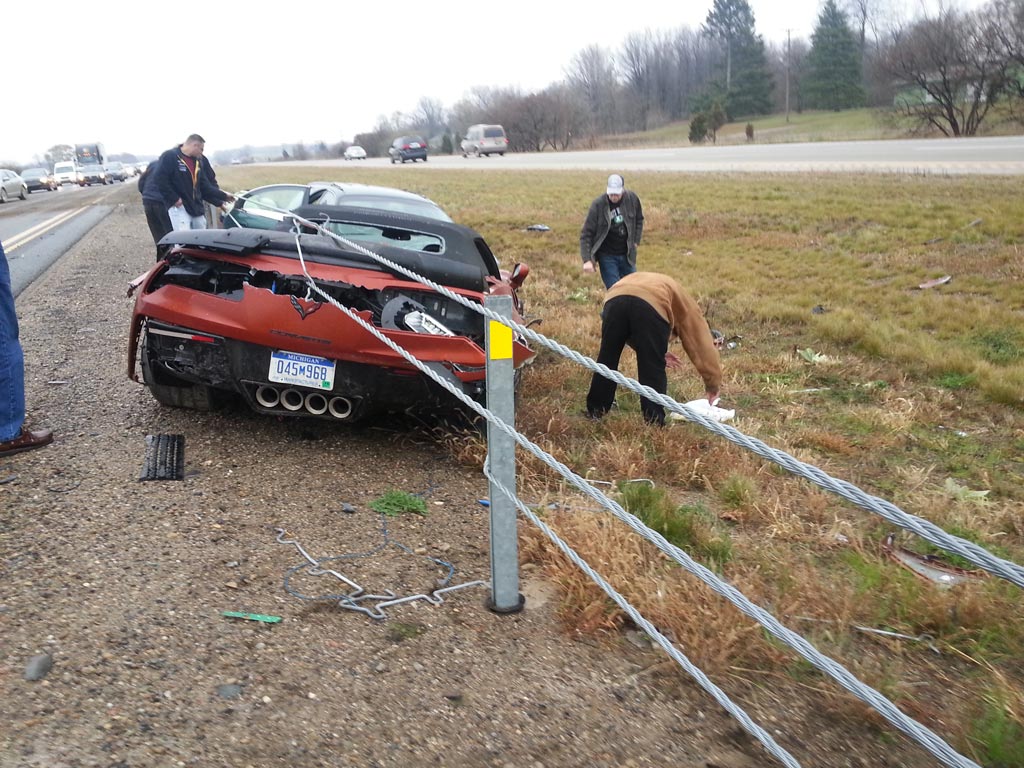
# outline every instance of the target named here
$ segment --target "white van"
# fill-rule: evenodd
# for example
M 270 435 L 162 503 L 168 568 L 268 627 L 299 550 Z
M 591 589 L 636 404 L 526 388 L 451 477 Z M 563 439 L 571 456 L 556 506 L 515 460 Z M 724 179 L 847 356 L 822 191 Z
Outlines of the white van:
M 55 163 L 53 173 L 56 183 L 61 186 L 65 184 L 77 184 L 81 182 L 78 166 L 73 160 Z
M 461 142 L 460 147 L 463 157 L 467 157 L 472 154 L 478 157 L 493 154 L 504 155 L 508 147 L 509 142 L 502 125 L 493 125 L 477 124 L 469 127 L 465 138 Z

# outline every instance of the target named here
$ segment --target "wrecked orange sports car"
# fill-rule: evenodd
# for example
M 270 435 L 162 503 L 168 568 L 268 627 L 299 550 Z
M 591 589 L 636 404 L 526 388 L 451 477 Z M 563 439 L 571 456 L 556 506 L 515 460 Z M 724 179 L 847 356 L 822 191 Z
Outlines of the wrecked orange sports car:
M 363 247 L 478 304 L 488 292 L 512 295 L 516 322 L 522 322 L 523 306 L 517 293 L 529 270 L 523 264 L 504 274 L 483 238 L 472 230 L 452 223 L 406 214 L 367 209 L 318 207 L 295 210 L 347 242 L 322 234 L 247 229 L 175 231 L 161 241 L 170 251 L 138 281 L 129 342 L 128 375 L 146 385 L 161 404 L 207 411 L 238 395 L 257 412 L 353 422 L 376 412 L 434 410 L 455 406 L 452 396 L 312 289 L 302 269 L 299 252 L 315 285 L 478 401 L 485 396 L 484 316 L 383 265 L 351 244 Z M 534 354 L 517 335 L 512 354 L 517 368 L 531 359 Z

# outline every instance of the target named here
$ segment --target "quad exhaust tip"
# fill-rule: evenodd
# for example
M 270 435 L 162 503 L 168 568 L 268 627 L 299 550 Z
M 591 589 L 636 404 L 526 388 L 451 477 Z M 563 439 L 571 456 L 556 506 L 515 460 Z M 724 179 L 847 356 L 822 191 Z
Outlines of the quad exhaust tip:
M 266 409 L 273 409 L 280 407 L 292 412 L 297 412 L 304 409 L 312 415 L 319 416 L 329 414 L 333 419 L 344 420 L 350 418 L 354 411 L 353 400 L 343 396 L 328 397 L 318 392 L 312 392 L 304 395 L 300 390 L 292 388 L 281 390 L 269 385 L 261 385 L 256 388 L 255 399 L 259 406 Z
M 328 403 L 328 410 L 331 416 L 337 419 L 345 419 L 351 416 L 353 409 L 352 401 L 347 398 L 341 396 L 331 397 Z
M 305 401 L 302 393 L 297 389 L 289 388 L 280 393 L 280 403 L 285 409 L 293 412 L 301 410 Z
M 260 385 L 256 391 L 256 400 L 258 404 L 265 408 L 274 408 L 279 404 L 281 399 L 280 394 L 276 388 L 265 385 Z
M 314 392 L 306 395 L 304 399 L 304 404 L 307 411 L 314 415 L 322 415 L 328 411 L 329 404 L 327 398 L 322 394 Z

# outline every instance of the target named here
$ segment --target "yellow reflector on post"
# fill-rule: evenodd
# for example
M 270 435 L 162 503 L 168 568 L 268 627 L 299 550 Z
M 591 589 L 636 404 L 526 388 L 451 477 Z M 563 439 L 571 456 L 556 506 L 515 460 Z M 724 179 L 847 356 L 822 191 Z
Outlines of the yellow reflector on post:
M 490 322 L 490 358 L 494 360 L 513 359 L 513 338 L 512 329 L 500 322 L 492 320 Z

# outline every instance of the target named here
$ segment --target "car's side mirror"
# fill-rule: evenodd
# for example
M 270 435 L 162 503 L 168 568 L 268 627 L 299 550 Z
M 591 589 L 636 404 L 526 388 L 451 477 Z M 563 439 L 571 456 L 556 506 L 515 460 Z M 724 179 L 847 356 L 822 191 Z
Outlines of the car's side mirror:
M 516 263 L 509 278 L 509 283 L 512 287 L 514 289 L 518 290 L 525 281 L 529 274 L 529 266 L 523 263 Z

